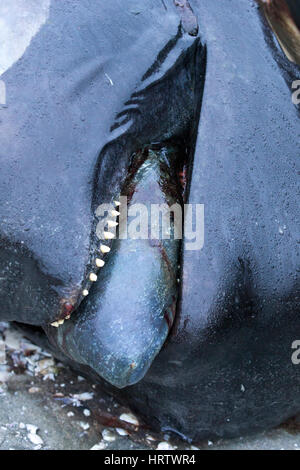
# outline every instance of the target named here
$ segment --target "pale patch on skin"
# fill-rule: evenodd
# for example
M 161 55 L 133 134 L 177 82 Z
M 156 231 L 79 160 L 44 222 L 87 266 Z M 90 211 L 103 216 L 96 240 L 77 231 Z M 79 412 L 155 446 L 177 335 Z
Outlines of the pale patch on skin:
M 10 1 L 0 3 L 0 76 L 14 64 L 18 60 L 23 56 L 32 39 L 38 32 L 42 26 L 46 22 L 48 18 L 51 0 L 8 0 Z

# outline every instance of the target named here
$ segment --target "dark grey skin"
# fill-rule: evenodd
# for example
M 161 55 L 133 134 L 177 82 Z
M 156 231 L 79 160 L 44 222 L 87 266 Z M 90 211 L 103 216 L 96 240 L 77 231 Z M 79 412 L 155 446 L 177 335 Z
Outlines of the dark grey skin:
M 300 365 L 292 364 L 293 342 L 300 339 L 299 302 L 298 193 L 299 111 L 292 101 L 292 82 L 300 79 L 299 66 L 290 63 L 278 45 L 256 3 L 249 0 L 190 1 L 193 10 L 177 8 L 171 0 L 61 2 L 52 0 L 49 17 L 23 55 L 1 78 L 7 83 L 7 107 L 1 108 L 0 201 L 0 319 L 42 327 L 58 355 L 101 382 L 104 388 L 127 403 L 156 429 L 171 430 L 191 440 L 248 434 L 277 425 L 300 411 Z M 95 233 L 98 220 L 95 212 L 100 203 L 112 203 L 119 196 L 128 192 L 133 153 L 151 147 L 154 143 L 171 154 L 164 171 L 153 160 L 148 185 L 157 189 L 155 201 L 205 204 L 205 242 L 202 250 L 188 251 L 184 242 L 167 247 L 167 259 L 156 245 L 138 244 L 139 262 L 125 250 L 123 242 L 113 241 L 105 264 L 92 288 L 88 280 L 99 244 Z M 188 160 L 187 191 L 182 195 L 176 182 L 177 142 Z M 134 192 L 135 202 L 152 203 L 144 189 Z M 57 329 L 50 324 L 71 314 L 71 318 Z M 145 188 L 143 171 L 136 187 Z M 84 299 L 82 293 L 88 286 L 91 295 Z

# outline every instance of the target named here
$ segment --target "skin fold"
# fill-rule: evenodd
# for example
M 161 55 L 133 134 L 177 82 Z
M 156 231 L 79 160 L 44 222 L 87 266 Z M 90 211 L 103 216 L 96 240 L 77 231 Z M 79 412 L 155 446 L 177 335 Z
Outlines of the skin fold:
M 0 241 L 0 320 L 13 321 L 42 328 L 56 354 L 84 373 L 101 382 L 103 388 L 131 406 L 154 428 L 172 431 L 194 441 L 204 438 L 239 436 L 272 427 L 299 412 L 300 365 L 292 363 L 293 342 L 300 339 L 299 304 L 299 201 L 298 196 L 299 150 L 299 110 L 292 100 L 292 84 L 300 78 L 299 66 L 287 59 L 258 4 L 253 1 L 208 0 L 181 2 L 154 0 L 105 2 L 86 0 L 79 2 L 52 0 L 24 52 L 1 76 L 6 88 L 6 103 L 0 107 Z M 205 204 L 205 237 L 203 249 L 189 250 L 185 240 L 163 241 L 162 245 L 143 240 L 116 240 L 105 243 L 112 250 L 102 257 L 106 266 L 94 269 L 100 242 L 96 234 L 98 205 L 111 204 L 122 195 L 130 196 L 130 203 Z M 186 163 L 186 192 L 179 188 L 178 173 Z M 50 323 L 70 317 L 59 329 Z M 97 273 L 97 283 L 89 280 L 90 272 Z

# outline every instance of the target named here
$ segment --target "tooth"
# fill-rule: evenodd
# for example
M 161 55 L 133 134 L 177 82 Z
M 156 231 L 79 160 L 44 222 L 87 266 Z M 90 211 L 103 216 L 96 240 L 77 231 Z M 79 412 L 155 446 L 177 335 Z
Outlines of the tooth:
M 117 207 L 121 205 L 122 204 L 118 201 L 114 201 L 115 206 Z
M 113 217 L 118 217 L 120 214 L 121 213 L 115 210 L 113 210 L 112 209 L 111 214 Z
M 59 320 L 58 323 L 60 325 L 64 324 L 64 320 Z
M 93 273 L 91 273 L 89 277 L 90 281 L 92 282 L 96 282 L 97 280 L 97 275 Z
M 89 292 L 89 291 L 85 289 L 84 291 L 83 289 L 82 295 L 84 296 L 88 296 Z
M 107 241 L 108 240 L 115 238 L 115 235 L 112 233 L 107 231 L 105 232 L 104 233 L 104 237 Z
M 110 220 L 108 220 L 108 227 L 112 228 L 118 226 L 118 223 L 114 221 Z
M 100 248 L 101 252 L 105 254 L 105 253 L 109 253 L 110 252 L 110 248 L 109 247 L 105 245 L 101 245 Z
M 58 322 L 54 322 L 50 324 L 52 325 L 51 326 L 55 327 L 56 328 L 60 327 L 59 326 L 59 323 Z
M 96 258 L 95 262 L 97 267 L 101 268 L 102 267 L 105 265 L 105 262 L 102 260 L 98 258 Z

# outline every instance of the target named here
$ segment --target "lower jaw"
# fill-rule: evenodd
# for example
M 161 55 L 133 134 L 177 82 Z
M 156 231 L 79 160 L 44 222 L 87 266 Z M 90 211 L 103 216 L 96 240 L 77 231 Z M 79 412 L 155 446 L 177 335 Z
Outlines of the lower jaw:
M 174 239 L 174 220 L 170 224 L 170 239 L 151 239 L 153 221 L 151 216 L 148 220 L 148 239 L 124 239 L 124 235 L 118 230 L 118 237 L 111 244 L 111 252 L 102 258 L 105 264 L 97 274 L 97 281 L 84 288 L 89 290 L 89 294 L 67 321 L 58 328 L 46 327 L 46 332 L 51 342 L 73 360 L 90 366 L 102 377 L 116 387 L 121 388 L 136 383 L 144 376 L 166 340 L 175 316 L 179 289 L 181 245 L 181 240 Z M 134 154 L 122 192 L 127 197 L 129 218 L 134 223 L 137 214 L 133 216 L 133 208 L 144 210 L 149 214 L 154 206 L 164 205 L 166 209 L 175 204 L 181 208 L 187 191 L 184 177 L 187 158 L 186 146 L 181 142 L 176 141 L 158 145 L 146 146 Z

